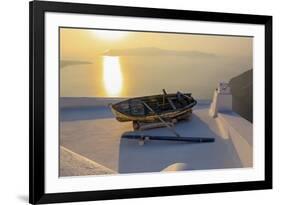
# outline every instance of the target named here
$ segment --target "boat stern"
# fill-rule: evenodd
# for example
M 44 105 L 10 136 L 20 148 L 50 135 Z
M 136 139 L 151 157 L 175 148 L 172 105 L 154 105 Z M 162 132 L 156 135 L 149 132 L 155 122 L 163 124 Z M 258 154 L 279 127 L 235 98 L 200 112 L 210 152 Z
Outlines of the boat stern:
M 111 110 L 111 111 L 115 117 L 117 121 L 118 120 L 120 122 L 127 122 L 132 120 L 130 119 L 125 115 L 118 111 L 115 107 L 116 106 L 110 103 L 109 106 Z

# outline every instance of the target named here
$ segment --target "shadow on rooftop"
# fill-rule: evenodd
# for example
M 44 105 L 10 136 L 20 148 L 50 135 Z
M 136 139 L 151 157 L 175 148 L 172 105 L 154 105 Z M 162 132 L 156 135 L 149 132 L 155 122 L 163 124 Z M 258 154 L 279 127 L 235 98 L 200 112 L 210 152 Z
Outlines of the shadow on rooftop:
M 120 140 L 119 157 L 119 164 L 118 173 L 131 173 L 154 172 L 158 172 L 175 163 L 184 163 L 188 165 L 188 170 L 209 169 L 232 168 L 241 167 L 240 161 L 233 150 L 231 143 L 228 143 L 210 129 L 209 126 L 196 115 L 193 115 L 191 120 L 187 122 L 185 121 L 181 122 L 176 125 L 176 130 L 184 137 L 208 137 L 215 138 L 215 143 L 196 143 L 190 144 L 182 142 L 160 141 L 149 141 L 144 146 L 140 146 L 137 140 L 121 138 Z M 173 136 L 173 134 L 166 128 L 161 128 L 141 132 L 152 135 L 166 135 Z

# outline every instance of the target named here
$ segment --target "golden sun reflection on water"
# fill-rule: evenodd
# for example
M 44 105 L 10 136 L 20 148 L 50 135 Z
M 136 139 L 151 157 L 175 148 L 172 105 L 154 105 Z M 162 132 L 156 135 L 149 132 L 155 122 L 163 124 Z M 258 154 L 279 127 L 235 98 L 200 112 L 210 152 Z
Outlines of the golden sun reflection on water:
M 119 97 L 122 90 L 123 84 L 123 80 L 121 68 L 120 64 L 119 57 L 105 56 L 103 58 L 103 80 L 106 92 L 109 97 Z

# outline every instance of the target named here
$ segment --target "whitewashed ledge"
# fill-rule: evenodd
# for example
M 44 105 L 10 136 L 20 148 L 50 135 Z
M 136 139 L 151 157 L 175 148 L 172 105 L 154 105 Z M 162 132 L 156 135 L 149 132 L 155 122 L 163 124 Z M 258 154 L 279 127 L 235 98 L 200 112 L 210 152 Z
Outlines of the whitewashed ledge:
M 60 97 L 60 107 L 61 109 L 76 108 L 86 108 L 95 107 L 108 106 L 108 104 L 113 103 L 111 104 L 116 103 L 125 99 L 126 98 L 115 98 L 89 97 Z
M 60 146 L 60 176 L 73 176 L 94 175 L 116 174 L 116 172 L 104 166 L 97 163 L 70 150 L 62 146 Z
M 253 167 L 253 125 L 248 121 L 236 113 L 232 111 L 232 96 L 231 91 L 227 83 L 221 82 L 216 90 L 215 89 L 213 100 L 210 107 L 209 112 L 210 116 L 215 117 L 223 137 L 226 138 L 231 139 L 233 144 L 240 159 L 244 167 Z
M 230 139 L 231 139 L 239 157 L 243 165 L 243 167 L 252 167 L 253 165 L 253 131 L 252 124 L 248 121 L 241 117 L 235 113 L 219 113 L 217 117 L 222 124 L 222 126 Z

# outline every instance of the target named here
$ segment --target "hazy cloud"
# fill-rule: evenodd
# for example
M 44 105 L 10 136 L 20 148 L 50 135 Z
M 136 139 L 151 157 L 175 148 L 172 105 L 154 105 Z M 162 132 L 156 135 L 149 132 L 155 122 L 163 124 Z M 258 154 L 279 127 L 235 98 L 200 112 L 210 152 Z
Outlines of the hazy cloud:
M 102 55 L 109 56 L 173 56 L 192 57 L 216 57 L 216 55 L 212 53 L 203 52 L 191 50 L 173 50 L 163 49 L 152 47 L 144 47 L 140 48 L 120 49 L 109 49 L 102 53 Z
M 64 68 L 68 66 L 79 65 L 88 64 L 92 64 L 92 62 L 88 61 L 71 60 L 61 60 L 60 65 L 61 68 Z

